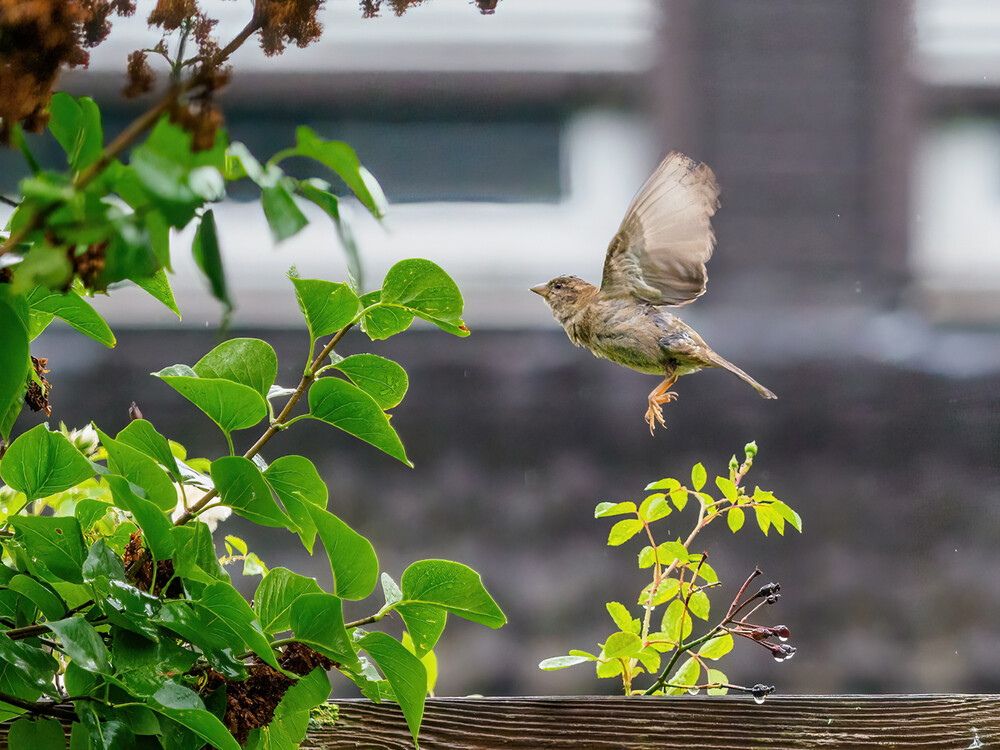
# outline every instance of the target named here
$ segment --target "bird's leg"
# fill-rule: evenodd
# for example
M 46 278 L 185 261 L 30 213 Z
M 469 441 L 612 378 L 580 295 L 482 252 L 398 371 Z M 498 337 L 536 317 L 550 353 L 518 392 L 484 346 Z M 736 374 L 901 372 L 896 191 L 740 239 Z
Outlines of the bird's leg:
M 677 394 L 668 390 L 676 381 L 677 375 L 667 376 L 649 395 L 648 400 L 649 407 L 645 415 L 645 419 L 649 426 L 651 434 L 653 434 L 656 422 L 665 427 L 666 427 L 662 414 L 661 404 L 669 402 L 677 398 Z

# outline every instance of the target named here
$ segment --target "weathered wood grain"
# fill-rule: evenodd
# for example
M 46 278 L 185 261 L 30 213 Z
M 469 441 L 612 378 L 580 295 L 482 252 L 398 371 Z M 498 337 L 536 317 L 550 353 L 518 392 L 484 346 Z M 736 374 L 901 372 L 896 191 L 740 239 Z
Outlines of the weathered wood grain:
M 1000 747 L 1000 695 L 915 695 L 843 696 L 776 696 L 757 706 L 750 697 L 723 697 L 617 698 L 611 697 L 441 698 L 428 700 L 419 742 L 422 750 L 646 750 L 665 748 L 684 750 L 775 750 L 895 748 L 902 750 L 971 750 Z M 335 726 L 310 731 L 302 750 L 400 750 L 413 747 L 403 716 L 396 705 L 338 699 L 339 719 Z M 0 750 L 7 750 L 7 726 L 0 724 Z
M 448 698 L 428 700 L 419 742 L 422 750 L 561 750 L 679 748 L 686 750 L 726 750 L 834 748 L 966 749 L 1000 747 L 1000 695 L 902 695 L 898 696 L 776 696 L 759 706 L 749 697 L 604 698 L 600 697 L 554 698 Z M 377 706 L 362 700 L 337 701 L 340 711 L 338 725 L 311 732 L 303 748 L 392 750 L 413 747 L 401 713 L 395 706 Z

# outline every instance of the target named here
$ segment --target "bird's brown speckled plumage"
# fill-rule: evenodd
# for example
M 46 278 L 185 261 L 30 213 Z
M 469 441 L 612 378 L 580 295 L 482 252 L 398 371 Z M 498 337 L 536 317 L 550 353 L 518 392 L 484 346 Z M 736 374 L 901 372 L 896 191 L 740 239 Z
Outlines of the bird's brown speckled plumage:
M 777 398 L 772 392 L 713 351 L 700 336 L 667 308 L 689 303 L 705 291 L 707 276 L 705 265 L 716 243 L 710 220 L 719 205 L 719 189 L 711 169 L 677 152 L 671 152 L 639 191 L 608 249 L 600 288 L 574 276 L 562 276 L 531 289 L 544 297 L 573 344 L 590 349 L 596 355 L 637 371 L 664 376 L 664 380 L 650 395 L 646 419 L 652 432 L 656 422 L 664 425 L 660 405 L 677 396 L 667 390 L 678 377 L 710 366 L 727 369 L 754 387 L 764 398 Z

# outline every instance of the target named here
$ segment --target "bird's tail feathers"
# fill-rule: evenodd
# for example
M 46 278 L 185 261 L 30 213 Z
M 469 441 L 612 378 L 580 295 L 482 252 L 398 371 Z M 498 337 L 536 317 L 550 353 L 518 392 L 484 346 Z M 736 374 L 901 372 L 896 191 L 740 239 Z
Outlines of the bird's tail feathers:
M 717 366 L 728 370 L 756 389 L 764 399 L 777 399 L 776 394 L 758 382 L 740 368 L 713 352 L 712 363 Z

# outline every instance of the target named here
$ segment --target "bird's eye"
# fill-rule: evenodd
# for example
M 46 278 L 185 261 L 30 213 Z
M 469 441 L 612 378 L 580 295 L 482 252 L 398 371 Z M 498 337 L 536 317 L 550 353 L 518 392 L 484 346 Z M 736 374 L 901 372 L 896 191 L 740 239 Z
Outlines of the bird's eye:
M 556 282 L 558 283 L 553 284 L 553 289 L 554 289 L 558 290 L 563 288 L 563 284 L 560 282 Z

